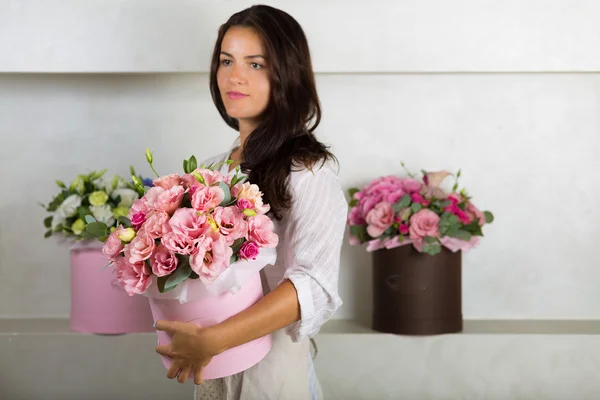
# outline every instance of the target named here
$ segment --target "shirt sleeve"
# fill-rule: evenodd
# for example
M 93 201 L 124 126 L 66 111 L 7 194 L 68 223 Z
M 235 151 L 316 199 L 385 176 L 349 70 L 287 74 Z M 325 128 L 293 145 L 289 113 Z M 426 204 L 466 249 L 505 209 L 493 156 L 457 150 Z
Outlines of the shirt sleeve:
M 292 205 L 289 216 L 288 238 L 289 250 L 286 259 L 284 279 L 289 279 L 296 287 L 301 313 L 301 319 L 287 327 L 287 333 L 295 342 L 316 336 L 323 324 L 329 320 L 342 303 L 338 293 L 338 282 L 341 251 L 348 211 L 348 207 L 342 188 L 335 171 L 331 168 L 325 166 L 314 172 L 307 171 L 294 188 Z

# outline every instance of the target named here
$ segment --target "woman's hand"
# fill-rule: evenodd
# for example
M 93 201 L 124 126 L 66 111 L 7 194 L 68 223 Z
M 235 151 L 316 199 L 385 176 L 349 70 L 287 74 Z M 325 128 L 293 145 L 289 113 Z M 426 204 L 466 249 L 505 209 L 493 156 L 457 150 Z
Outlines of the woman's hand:
M 193 324 L 175 321 L 168 321 L 160 320 L 156 322 L 156 329 L 171 334 L 172 340 L 170 344 L 166 345 L 159 345 L 155 348 L 157 353 L 171 358 L 172 362 L 171 366 L 167 372 L 167 378 L 172 379 L 177 378 L 178 382 L 185 383 L 190 375 L 193 374 L 195 384 L 201 384 L 203 380 L 202 375 L 203 370 L 213 357 L 221 353 L 222 349 L 218 341 L 215 336 L 210 334 L 210 330 Z

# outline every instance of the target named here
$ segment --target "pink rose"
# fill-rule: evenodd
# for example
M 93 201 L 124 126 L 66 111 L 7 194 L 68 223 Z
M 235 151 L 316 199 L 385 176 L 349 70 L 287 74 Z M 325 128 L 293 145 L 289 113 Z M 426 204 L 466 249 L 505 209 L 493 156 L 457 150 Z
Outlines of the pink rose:
M 364 219 L 361 214 L 361 209 L 358 207 L 353 207 L 348 216 L 348 223 L 351 225 L 362 225 L 366 223 Z
M 216 183 L 225 181 L 225 177 L 218 170 L 214 170 L 197 168 L 195 171 L 200 174 L 203 178 L 205 182 L 205 185 L 210 186 Z
M 211 283 L 224 271 L 230 266 L 229 262 L 233 252 L 231 247 L 227 246 L 224 238 L 220 236 L 219 240 L 213 241 L 209 252 L 206 246 L 199 244 L 199 252 L 190 258 L 190 264 L 193 270 L 198 274 L 201 281 L 205 283 Z M 202 253 L 204 253 L 202 258 Z
M 147 206 L 146 205 L 144 197 L 139 199 L 135 200 L 132 205 L 128 214 L 128 219 L 130 219 L 131 220 L 136 213 L 141 212 L 147 214 L 149 210 Z
M 191 196 L 191 203 L 193 208 L 197 211 L 202 213 L 206 213 L 217 207 L 223 200 L 225 195 L 223 191 L 219 186 L 214 186 L 210 187 L 206 186 L 207 187 L 199 187 L 195 190 Z
M 444 208 L 444 211 L 447 211 L 457 216 L 459 221 L 464 224 L 470 223 L 471 219 L 469 215 L 458 206 L 459 203 L 463 201 L 462 197 L 459 195 L 454 193 L 449 195 L 447 199 L 451 201 L 452 203 Z
M 391 204 L 393 204 L 399 201 L 406 193 L 404 189 L 402 188 L 394 188 L 389 192 L 385 195 L 383 197 L 385 202 L 387 202 Z
M 237 201 L 237 206 L 240 210 L 251 209 L 253 208 L 253 204 L 247 199 L 245 198 L 243 198 Z
M 189 189 L 193 187 L 194 186 L 196 186 L 200 185 L 200 184 L 196 178 L 191 174 L 186 174 L 182 176 L 181 175 L 181 180 L 183 188 Z
M 259 253 L 259 247 L 253 242 L 244 242 L 241 247 L 239 251 L 239 256 L 242 258 L 247 259 L 251 259 L 255 260 Z
M 422 197 L 419 193 L 412 193 L 411 196 L 411 200 L 416 203 L 422 204 L 422 205 L 426 206 L 430 204 L 430 202 Z
M 119 257 L 115 262 L 116 266 L 115 270 L 117 276 L 117 280 L 121 287 L 123 287 L 129 296 L 132 296 L 136 294 L 143 294 L 148 288 L 152 282 L 151 274 L 149 269 L 145 264 L 145 262 L 133 263 L 133 264 L 128 261 L 126 257 Z
M 383 202 L 378 204 L 368 213 L 366 217 L 366 221 L 368 225 L 367 232 L 371 237 L 376 238 L 380 236 L 393 224 L 395 215 L 391 203 Z
M 139 230 L 142 225 L 146 220 L 146 213 L 141 211 L 136 213 L 132 216 L 131 221 L 132 226 L 136 231 Z
M 219 227 L 219 231 L 225 238 L 227 245 L 231 246 L 237 239 L 245 237 L 248 231 L 248 224 L 240 210 L 236 207 L 217 207 L 214 212 L 213 216 L 215 221 Z
M 399 230 L 400 234 L 405 235 L 409 233 L 409 226 L 406 224 L 402 223 L 401 225 L 400 223 Z
M 169 223 L 169 215 L 164 211 L 151 211 L 147 217 L 146 221 L 142 226 L 142 228 L 148 235 L 154 239 L 158 239 L 171 230 Z
M 142 262 L 150 257 L 154 251 L 156 246 L 154 240 L 146 231 L 142 229 L 138 232 L 136 236 L 130 243 L 125 246 L 125 255 L 130 263 L 133 264 L 140 262 Z
M 402 179 L 395 176 L 385 176 L 374 180 L 362 191 L 368 194 L 368 193 L 388 188 L 393 188 L 402 187 L 403 183 Z
M 102 249 L 103 254 L 111 260 L 114 260 L 121 252 L 123 250 L 123 246 L 121 241 L 116 235 L 116 230 L 114 230 L 107 239 Z
M 439 227 L 440 217 L 434 212 L 428 209 L 422 209 L 415 214 L 410 218 L 409 237 L 416 240 L 425 238 L 426 236 L 439 237 Z
M 170 189 L 174 187 L 182 185 L 182 181 L 180 176 L 176 174 L 171 174 L 169 175 L 162 176 L 154 180 L 153 179 L 153 184 L 155 187 L 157 186 L 162 188 L 166 190 Z
M 189 255 L 195 254 L 198 250 L 196 246 L 197 241 L 187 236 L 178 235 L 171 231 L 164 234 L 161 239 L 161 242 L 170 252 L 178 254 Z
M 169 189 L 164 189 L 158 186 L 156 186 L 149 189 L 145 196 L 147 207 L 153 210 L 163 211 L 171 215 L 180 205 L 186 190 L 181 186 L 176 186 Z
M 159 277 L 168 275 L 172 273 L 176 269 L 178 264 L 178 260 L 175 254 L 171 252 L 163 245 L 159 244 L 154 252 L 150 258 L 150 263 L 152 267 L 152 271 L 155 275 Z
M 418 181 L 414 179 L 409 178 L 403 180 L 403 184 L 404 190 L 408 193 L 413 193 L 418 192 L 422 189 L 422 184 Z
M 259 214 L 248 219 L 248 233 L 246 236 L 246 240 L 255 242 L 259 247 L 274 248 L 278 245 L 278 235 L 274 233 L 274 225 L 271 219 L 264 215 Z
M 195 210 L 191 208 L 181 208 L 175 211 L 175 212 L 169 221 L 169 225 L 171 229 L 176 235 L 193 239 L 195 239 L 206 233 L 209 228 L 210 228 L 207 223 L 207 217 L 203 215 L 199 216 Z
M 201 237 L 196 242 L 196 251 L 191 255 L 189 260 L 191 269 L 199 275 L 201 275 L 206 261 L 209 256 L 210 258 L 210 252 L 212 248 L 213 239 L 209 237 Z
M 359 206 L 361 209 L 361 214 L 366 215 L 379 203 L 383 202 L 384 198 L 384 194 L 380 192 L 364 196 L 359 202 Z
M 469 224 L 471 221 L 478 220 L 479 226 L 483 226 L 486 222 L 485 216 L 483 212 L 478 209 L 473 203 L 469 202 L 468 201 L 465 208 L 465 212 L 469 219 Z

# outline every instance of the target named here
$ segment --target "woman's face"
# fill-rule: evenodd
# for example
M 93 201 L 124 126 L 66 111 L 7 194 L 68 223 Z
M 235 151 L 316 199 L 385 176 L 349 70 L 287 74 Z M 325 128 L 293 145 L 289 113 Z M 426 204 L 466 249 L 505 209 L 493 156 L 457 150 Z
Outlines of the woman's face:
M 254 121 L 260 118 L 268 105 L 270 93 L 269 71 L 264 47 L 260 37 L 253 29 L 240 27 L 232 27 L 226 33 L 221 44 L 220 62 L 217 72 L 217 81 L 220 93 L 227 113 L 230 117 L 240 120 Z

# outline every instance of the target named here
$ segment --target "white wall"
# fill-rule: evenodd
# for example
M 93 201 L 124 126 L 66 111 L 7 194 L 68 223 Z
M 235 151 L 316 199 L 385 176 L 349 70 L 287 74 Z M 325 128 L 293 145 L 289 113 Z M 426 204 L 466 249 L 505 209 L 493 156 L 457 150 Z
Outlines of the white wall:
M 463 168 L 463 181 L 481 208 L 493 210 L 498 220 L 486 229 L 483 244 L 464 259 L 464 311 L 466 318 L 600 318 L 599 263 L 596 259 L 595 239 L 600 233 L 600 212 L 597 207 L 600 145 L 599 127 L 600 61 L 600 25 L 596 23 L 600 2 L 588 1 L 396 1 L 270 1 L 297 16 L 310 37 L 325 115 L 319 136 L 332 145 L 342 164 L 341 175 L 346 187 L 362 184 L 381 174 L 401 173 L 400 160 L 414 169 Z M 0 193 L 0 317 L 68 316 L 68 250 L 42 238 L 44 211 L 36 204 L 53 196 L 55 179 L 70 180 L 78 172 L 106 167 L 124 175 L 131 162 L 143 169 L 145 147 L 154 148 L 158 172 L 178 172 L 181 159 L 193 152 L 200 159 L 225 149 L 234 137 L 213 108 L 207 88 L 206 64 L 216 29 L 230 13 L 252 3 L 245 1 L 210 2 L 192 1 L 171 2 L 154 0 L 116 1 L 0 0 L 0 72 L 0 138 L 0 168 L 3 184 Z M 363 249 L 345 246 L 340 288 L 345 304 L 336 317 L 368 320 L 370 309 L 370 257 Z

